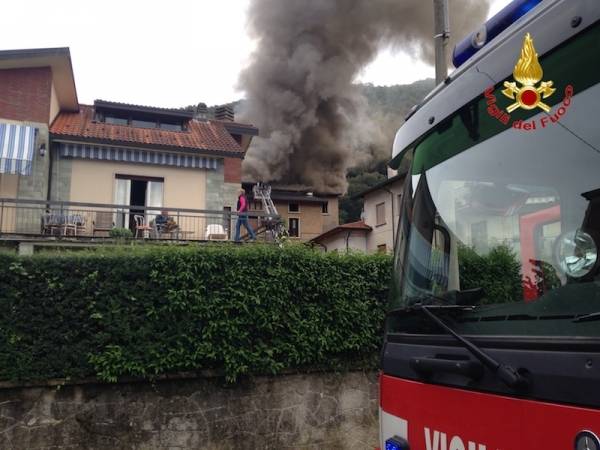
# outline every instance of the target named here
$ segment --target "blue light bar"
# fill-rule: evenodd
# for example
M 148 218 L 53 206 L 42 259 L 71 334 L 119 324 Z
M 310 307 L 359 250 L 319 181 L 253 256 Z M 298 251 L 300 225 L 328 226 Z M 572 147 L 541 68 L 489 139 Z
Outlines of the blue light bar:
M 484 24 L 481 29 L 474 32 L 455 46 L 453 53 L 453 64 L 457 68 L 473 56 L 479 50 L 503 31 L 543 1 L 541 0 L 514 0 Z
M 385 441 L 385 449 L 383 450 L 410 450 L 410 448 L 408 442 L 404 439 L 397 436 L 395 436 Z

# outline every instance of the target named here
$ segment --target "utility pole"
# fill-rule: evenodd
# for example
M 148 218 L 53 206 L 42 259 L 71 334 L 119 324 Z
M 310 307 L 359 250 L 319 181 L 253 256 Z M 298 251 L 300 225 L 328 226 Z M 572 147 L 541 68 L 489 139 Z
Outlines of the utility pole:
M 433 0 L 434 6 L 434 21 L 435 59 L 435 75 L 436 85 L 444 81 L 447 76 L 447 45 L 450 33 L 448 6 L 448 0 Z

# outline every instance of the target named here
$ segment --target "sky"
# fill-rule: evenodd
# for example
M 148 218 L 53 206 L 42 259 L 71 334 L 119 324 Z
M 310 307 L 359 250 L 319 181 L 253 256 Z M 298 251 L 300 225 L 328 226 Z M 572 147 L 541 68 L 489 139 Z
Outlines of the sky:
M 0 50 L 32 48 L 70 47 L 79 103 L 89 104 L 98 99 L 162 107 L 179 107 L 203 102 L 209 105 L 226 103 L 244 97 L 237 83 L 239 71 L 248 64 L 250 55 L 255 44 L 247 34 L 245 24 L 249 0 L 95 0 L 11 0 L 2 3 L 3 22 L 0 28 Z M 434 76 L 433 68 L 401 52 L 383 48 L 379 55 L 359 76 L 357 81 L 383 85 L 404 84 Z M 511 0 L 493 0 L 490 14 L 494 14 Z

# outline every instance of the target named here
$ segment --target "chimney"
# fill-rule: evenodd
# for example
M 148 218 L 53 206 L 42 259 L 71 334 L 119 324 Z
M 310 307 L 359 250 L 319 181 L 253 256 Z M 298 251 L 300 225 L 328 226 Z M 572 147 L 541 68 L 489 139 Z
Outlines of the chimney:
M 197 106 L 195 110 L 194 118 L 198 119 L 205 120 L 208 118 L 208 112 L 207 105 L 202 102 L 197 105 Z
M 221 105 L 223 106 L 218 106 L 215 111 L 215 119 L 217 120 L 233 122 L 234 120 L 234 111 L 232 106 L 230 105 Z

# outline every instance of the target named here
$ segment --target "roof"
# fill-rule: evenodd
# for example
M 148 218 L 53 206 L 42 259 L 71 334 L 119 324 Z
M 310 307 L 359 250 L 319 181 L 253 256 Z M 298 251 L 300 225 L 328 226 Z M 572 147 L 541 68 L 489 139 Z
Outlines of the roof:
M 312 239 L 310 242 L 318 242 L 324 239 L 343 232 L 360 231 L 368 232 L 372 231 L 372 227 L 368 225 L 363 221 L 354 222 L 343 224 L 331 229 Z
M 257 128 L 252 125 L 229 121 L 220 121 L 228 131 L 233 134 L 244 134 L 254 136 L 258 136 L 259 132 Z
M 42 67 L 50 67 L 53 75 L 53 81 L 59 103 L 62 110 L 76 111 L 79 107 L 71 60 L 69 47 L 61 47 L 59 48 L 25 49 L 15 50 L 6 50 L 0 51 L 0 70 L 11 69 L 37 68 Z
M 108 123 L 94 121 L 94 108 L 89 105 L 81 105 L 78 113 L 61 112 L 49 129 L 54 140 L 61 140 L 82 141 L 107 144 L 115 144 L 153 148 L 179 150 L 190 150 L 221 154 L 225 156 L 244 157 L 244 151 L 231 135 L 220 121 L 206 121 L 190 120 L 186 131 L 171 131 L 160 129 L 139 128 L 126 125 L 106 124 Z
M 313 189 L 305 185 L 268 183 L 271 187 L 271 197 L 278 200 L 291 201 L 326 202 L 333 198 L 339 197 L 343 194 L 337 193 L 326 193 L 314 191 Z M 245 180 L 244 180 L 242 182 L 242 187 L 252 192 L 252 188 L 257 183 Z
M 406 173 L 403 172 L 385 180 L 367 189 L 352 196 L 352 198 L 360 198 L 373 192 L 403 179 L 406 177 Z
M 131 104 L 118 102 L 113 102 L 102 100 L 95 100 L 94 103 L 96 110 L 116 111 L 140 113 L 144 113 L 159 116 L 190 120 L 194 117 L 194 112 L 185 109 L 165 108 Z

